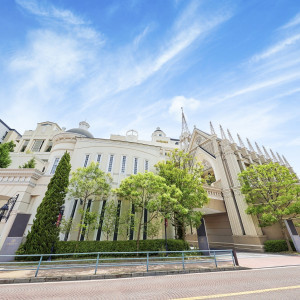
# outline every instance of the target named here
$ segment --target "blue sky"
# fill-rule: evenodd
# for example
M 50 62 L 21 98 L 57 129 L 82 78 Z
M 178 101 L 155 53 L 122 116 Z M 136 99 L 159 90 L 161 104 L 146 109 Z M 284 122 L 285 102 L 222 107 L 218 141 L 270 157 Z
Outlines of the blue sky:
M 183 106 L 191 131 L 194 125 L 205 131 L 209 131 L 209 121 L 213 121 L 216 131 L 220 123 L 225 129 L 229 128 L 234 138 L 238 132 L 246 143 L 247 138 L 284 155 L 300 175 L 300 121 L 300 1 L 292 0 L 210 1 L 166 0 L 87 0 L 83 1 L 65 0 L 0 0 L 0 89 L 1 119 L 22 133 L 26 129 L 34 129 L 37 122 L 52 121 L 68 128 L 74 127 L 82 120 L 87 120 L 91 126 L 90 131 L 97 137 L 109 137 L 110 133 L 124 134 L 130 128 L 138 130 L 141 139 L 148 139 L 155 128 L 159 125 L 169 136 L 178 137 L 181 130 L 180 107 Z

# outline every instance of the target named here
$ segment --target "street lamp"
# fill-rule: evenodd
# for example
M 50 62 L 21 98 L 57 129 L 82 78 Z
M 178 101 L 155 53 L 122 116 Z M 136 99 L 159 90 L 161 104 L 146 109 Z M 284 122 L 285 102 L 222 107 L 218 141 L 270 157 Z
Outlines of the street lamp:
M 7 203 L 6 203 L 1 207 L 0 212 L 0 222 L 3 218 L 4 219 L 6 220 L 6 223 L 8 219 L 12 210 L 13 210 L 15 204 L 18 198 L 19 194 L 18 194 L 14 197 L 12 197 L 8 199 Z

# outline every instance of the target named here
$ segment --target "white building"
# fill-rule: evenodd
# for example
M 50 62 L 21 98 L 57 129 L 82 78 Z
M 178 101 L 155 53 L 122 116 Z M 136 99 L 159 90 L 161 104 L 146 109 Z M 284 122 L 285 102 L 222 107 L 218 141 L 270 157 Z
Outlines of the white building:
M 235 248 L 259 251 L 263 251 L 264 240 L 281 238 L 281 232 L 274 226 L 267 228 L 260 228 L 256 219 L 245 213 L 246 203 L 240 191 L 237 176 L 247 165 L 254 163 L 263 163 L 273 160 L 290 167 L 285 159 L 272 155 L 272 159 L 266 151 L 264 156 L 259 147 L 255 152 L 249 141 L 247 149 L 239 137 L 240 146 L 235 143 L 229 132 L 227 137 L 221 127 L 221 138 L 218 138 L 212 126 L 210 134 L 203 132 L 195 127 L 191 135 L 188 130 L 183 116 L 183 129 L 180 140 L 169 138 L 159 127 L 154 131 L 150 141 L 139 140 L 138 131 L 130 130 L 124 136 L 111 134 L 110 139 L 96 138 L 88 131 L 89 124 L 81 121 L 78 127 L 66 131 L 53 122 L 46 122 L 38 123 L 35 130 L 25 131 L 11 156 L 13 161 L 9 168 L 0 170 L 0 208 L 4 205 L 9 198 L 18 196 L 15 203 L 9 204 L 9 208 L 0 222 L 0 231 L 1 235 L 0 248 L 12 234 L 13 229 L 18 225 L 18 244 L 31 227 L 37 208 L 42 200 L 51 177 L 54 173 L 60 159 L 66 150 L 70 153 L 72 170 L 86 166 L 92 161 L 99 162 L 101 169 L 105 172 L 110 173 L 113 179 L 113 188 L 117 187 L 124 178 L 132 174 L 148 171 L 155 171 L 154 166 L 157 162 L 166 159 L 168 152 L 181 146 L 193 153 L 198 161 L 202 162 L 205 168 L 205 174 L 214 175 L 216 181 L 209 186 L 205 186 L 211 202 L 203 208 L 205 224 L 209 243 L 211 247 Z M 81 206 L 80 200 L 72 199 L 66 199 L 64 216 L 68 218 L 73 217 L 73 222 L 78 223 L 80 217 L 78 212 Z M 105 200 L 100 201 L 90 201 L 86 207 L 90 210 L 105 213 Z M 36 169 L 19 169 L 18 167 L 33 157 L 37 160 Z M 90 233 L 89 240 L 104 240 L 101 229 Z M 195 228 L 187 235 L 187 239 L 190 243 L 197 244 L 198 238 Z M 65 235 L 61 235 L 61 239 L 72 240 L 77 237 L 76 229 Z M 118 204 L 121 214 L 129 205 L 113 198 Z M 124 239 L 116 231 L 110 236 L 110 240 Z M 168 237 L 174 236 L 173 226 L 168 226 Z M 160 238 L 164 238 L 164 231 L 161 227 Z M 129 238 L 135 239 L 137 234 L 133 232 Z M 141 238 L 147 238 L 143 232 Z

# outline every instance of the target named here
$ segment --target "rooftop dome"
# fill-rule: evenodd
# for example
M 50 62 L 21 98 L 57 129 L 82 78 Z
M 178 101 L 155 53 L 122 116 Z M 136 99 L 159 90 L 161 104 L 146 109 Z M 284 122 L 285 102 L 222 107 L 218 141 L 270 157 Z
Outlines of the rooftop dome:
M 94 138 L 94 137 L 88 130 L 88 129 L 90 126 L 87 122 L 83 121 L 79 123 L 79 127 L 77 128 L 73 128 L 69 130 L 65 131 L 68 132 L 74 133 L 90 138 Z

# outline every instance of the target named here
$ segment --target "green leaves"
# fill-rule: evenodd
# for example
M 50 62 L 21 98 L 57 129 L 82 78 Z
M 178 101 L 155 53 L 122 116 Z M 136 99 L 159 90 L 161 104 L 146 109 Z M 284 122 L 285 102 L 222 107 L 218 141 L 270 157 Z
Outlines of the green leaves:
M 12 161 L 10 157 L 9 152 L 13 152 L 15 145 L 12 140 L 10 142 L 2 144 L 0 144 L 0 168 L 6 168 L 10 165 Z
M 60 211 L 60 207 L 63 205 L 69 180 L 69 175 L 71 167 L 70 162 L 70 155 L 66 152 L 62 157 L 56 169 L 55 173 L 51 179 L 44 197 L 37 210 L 36 216 L 30 231 L 27 236 L 26 241 L 22 247 L 27 254 L 37 254 L 50 253 L 54 247 L 54 250 L 59 238 L 59 230 L 57 224 L 58 216 Z
M 159 175 L 165 179 L 167 185 L 172 186 L 180 191 L 176 198 L 178 199 L 176 205 L 172 206 L 173 211 L 169 214 L 176 228 L 177 237 L 183 239 L 185 234 L 185 224 L 191 224 L 195 227 L 198 227 L 201 223 L 202 215 L 200 211 L 195 211 L 195 209 L 201 209 L 208 201 L 207 194 L 203 187 L 202 170 L 202 166 L 194 161 L 194 159 L 191 155 L 177 149 L 176 149 L 169 154 L 169 160 L 160 162 L 156 166 Z
M 261 227 L 269 226 L 278 223 L 287 242 L 290 250 L 291 250 L 290 244 L 285 232 L 283 219 L 293 217 L 299 216 L 300 212 L 300 188 L 298 180 L 295 174 L 290 172 L 289 169 L 276 163 L 271 162 L 271 163 L 263 165 L 251 165 L 239 175 L 239 180 L 241 184 L 241 190 L 245 197 L 248 207 L 246 211 L 249 214 L 257 216 Z
M 21 166 L 18 167 L 20 168 L 35 168 L 36 164 L 35 158 L 34 157 L 31 159 L 26 163 Z

